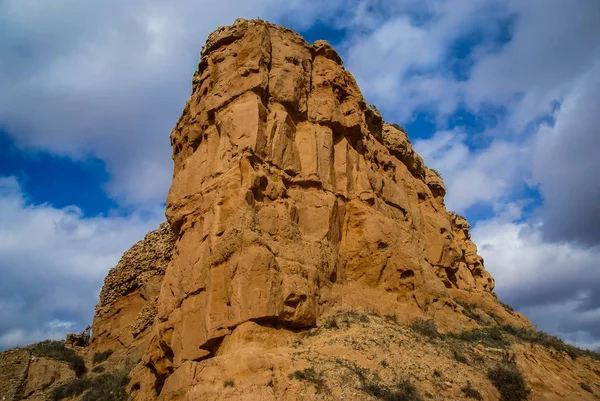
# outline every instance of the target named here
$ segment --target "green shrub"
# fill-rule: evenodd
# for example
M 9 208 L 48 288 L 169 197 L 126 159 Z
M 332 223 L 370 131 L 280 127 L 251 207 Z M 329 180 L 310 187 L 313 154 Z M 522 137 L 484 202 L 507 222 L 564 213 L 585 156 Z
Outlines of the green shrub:
M 509 305 L 499 300 L 498 301 L 500 304 L 508 313 L 512 314 L 516 313 L 515 312 L 514 308 L 513 308 Z
M 81 394 L 90 388 L 92 383 L 90 379 L 84 378 L 77 378 L 70 381 L 55 388 L 51 394 L 51 399 L 54 401 L 58 401 L 67 398 L 71 398 L 77 396 Z
M 454 358 L 456 361 L 464 364 L 468 364 L 468 361 L 465 355 L 462 353 L 456 350 L 453 350 L 453 354 Z
M 81 401 L 125 401 L 129 397 L 126 391 L 126 387 L 129 381 L 128 373 L 123 371 L 118 373 L 107 373 L 90 379 L 85 377 L 75 379 L 55 388 L 51 394 L 51 401 L 59 401 L 68 398 L 76 397 L 84 393 Z
M 386 386 L 379 381 L 373 381 L 363 384 L 362 389 L 364 392 L 378 399 L 386 401 L 423 401 L 416 387 L 411 383 L 409 379 L 401 379 L 394 386 L 390 387 Z
M 98 352 L 93 355 L 92 362 L 94 365 L 105 361 L 113 354 L 113 350 L 107 350 L 102 352 Z
M 230 379 L 225 381 L 224 382 L 223 384 L 225 388 L 228 387 L 235 387 L 235 384 L 233 380 Z
M 67 362 L 76 374 L 77 376 L 81 376 L 86 370 L 84 359 L 71 349 L 66 347 L 63 341 L 57 341 L 47 340 L 28 346 L 27 348 L 32 354 L 38 357 L 45 357 L 56 360 Z
M 467 382 L 466 386 L 462 387 L 461 390 L 465 395 L 466 398 L 470 398 L 480 401 L 484 400 L 480 392 L 472 387 L 470 381 L 467 381 Z
M 405 133 L 406 133 L 406 132 L 405 128 L 396 123 L 392 123 L 394 124 L 390 124 L 390 125 L 399 130 Z
M 490 347 L 505 348 L 510 345 L 509 343 L 502 334 L 502 330 L 498 327 L 485 327 L 459 333 L 451 333 L 446 336 L 468 342 L 478 342 Z
M 522 374 L 518 369 L 517 365 L 512 361 L 504 360 L 496 365 L 488 371 L 488 377 L 500 392 L 502 401 L 522 401 L 528 398 L 530 391 L 524 379 Z
M 428 169 L 431 171 L 440 178 L 442 178 L 441 174 L 436 170 L 432 168 Z
M 567 344 L 561 339 L 544 332 L 525 328 L 518 328 L 508 325 L 502 327 L 504 331 L 513 335 L 523 341 L 537 344 L 563 352 L 567 353 L 573 360 L 581 356 L 587 356 L 600 361 L 600 353 L 583 349 Z
M 302 370 L 298 370 L 288 375 L 288 379 L 295 379 L 299 381 L 306 381 L 313 384 L 317 391 L 318 392 L 324 391 L 328 390 L 322 373 L 317 372 L 311 367 Z
M 583 382 L 581 382 L 580 385 L 581 388 L 586 391 L 590 393 L 593 393 L 593 391 L 591 387 L 585 383 Z
M 435 323 L 432 319 L 426 320 L 421 318 L 417 318 L 411 323 L 410 328 L 414 331 L 431 339 L 432 340 L 439 337 L 439 333 L 437 327 Z
M 471 304 L 465 303 L 458 301 L 455 302 L 462 307 L 463 307 L 463 312 L 462 310 L 463 315 L 467 316 L 467 317 L 472 319 L 479 323 L 483 323 L 483 319 L 482 318 L 475 310 L 476 306 Z
M 384 317 L 386 321 L 391 322 L 389 323 L 399 324 L 397 316 L 394 314 L 386 314 Z
M 83 396 L 82 401 L 125 401 L 129 398 L 126 389 L 129 379 L 128 374 L 124 372 L 115 374 L 111 373 L 104 374 L 93 379 L 92 385 L 88 391 Z

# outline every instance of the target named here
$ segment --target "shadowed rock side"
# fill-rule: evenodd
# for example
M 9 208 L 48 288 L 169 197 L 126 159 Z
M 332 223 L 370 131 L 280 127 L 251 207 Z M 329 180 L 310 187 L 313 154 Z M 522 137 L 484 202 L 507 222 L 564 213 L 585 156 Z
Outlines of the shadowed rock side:
M 258 20 L 238 20 L 233 26 L 221 28 L 209 36 L 193 79 L 192 94 L 171 136 L 174 164 L 173 182 L 168 195 L 166 214 L 176 239 L 172 259 L 168 264 L 156 305 L 157 313 L 142 363 L 134 370 L 132 389 L 139 400 L 155 398 L 178 370 L 218 354 L 244 321 L 282 329 L 281 339 L 286 331 L 314 327 L 323 311 L 333 303 L 337 286 L 349 283 L 359 288 L 374 289 L 397 304 L 422 309 L 453 288 L 489 294 L 495 285 L 469 237 L 469 224 L 461 217 L 446 211 L 443 201 L 445 190 L 441 177 L 425 167 L 404 132 L 383 122 L 380 114 L 365 103 L 357 84 L 329 43 L 318 41 L 311 46 L 293 31 Z M 114 312 L 115 306 L 104 308 L 109 291 L 105 291 L 94 326 L 94 341 L 99 344 L 114 337 L 112 326 L 124 331 L 127 322 L 151 301 L 153 292 L 125 290 L 124 304 L 135 298 L 137 303 L 131 312 Z M 152 285 L 134 286 L 154 289 L 160 280 L 158 274 Z M 108 324 L 112 313 L 122 316 Z M 130 278 L 121 281 L 129 286 Z
M 168 223 L 162 223 L 158 229 L 149 233 L 124 254 L 119 262 L 109 273 L 105 279 L 100 295 L 100 301 L 96 307 L 96 312 L 92 326 L 93 334 L 90 345 L 91 349 L 97 351 L 112 350 L 138 346 L 140 354 L 146 346 L 146 335 L 155 318 L 157 307 L 156 303 L 166 268 L 172 257 L 175 239 Z

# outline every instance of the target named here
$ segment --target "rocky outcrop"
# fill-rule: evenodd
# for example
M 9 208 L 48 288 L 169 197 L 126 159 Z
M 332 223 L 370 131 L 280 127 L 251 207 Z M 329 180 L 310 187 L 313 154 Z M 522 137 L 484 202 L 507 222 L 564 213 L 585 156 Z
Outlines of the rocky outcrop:
M 426 167 L 401 127 L 385 123 L 376 108 L 366 104 L 353 78 L 334 49 L 322 40 L 310 45 L 292 31 L 258 20 L 238 20 L 233 26 L 219 28 L 208 38 L 192 83 L 192 94 L 172 134 L 174 175 L 166 206 L 167 221 L 127 251 L 107 276 L 96 311 L 89 347 L 85 331 L 63 343 L 46 342 L 0 354 L 0 394 L 7 399 L 40 400 L 65 396 L 72 400 L 126 398 L 125 387 L 134 400 L 340 400 L 422 399 L 513 399 L 515 392 L 532 400 L 595 400 L 599 392 L 600 354 L 571 347 L 557 338 L 536 331 L 525 317 L 499 301 L 493 292 L 494 283 L 469 236 L 470 225 L 462 216 L 446 211 L 444 203 L 446 188 L 438 173 Z
M 467 222 L 446 211 L 443 203 L 444 189 L 442 180 L 427 168 L 413 150 L 405 132 L 383 122 L 380 113 L 366 104 L 356 83 L 333 48 L 322 40 L 309 45 L 296 32 L 261 21 L 238 20 L 233 26 L 221 28 L 209 36 L 193 79 L 192 94 L 171 136 L 174 165 L 173 181 L 167 200 L 167 218 L 176 238 L 173 255 L 162 282 L 151 339 L 134 385 L 140 397 L 155 397 L 178 368 L 216 356 L 226 338 L 235 335 L 236 328 L 247 322 L 292 330 L 314 327 L 323 311 L 331 304 L 333 287 L 347 283 L 391 294 L 398 304 L 424 308 L 433 294 L 455 289 L 488 292 L 495 286 L 469 238 Z
M 124 254 L 119 262 L 109 273 L 105 279 L 100 295 L 100 301 L 97 305 L 92 328 L 93 335 L 90 347 L 97 352 L 135 346 L 145 347 L 145 337 L 156 316 L 157 300 L 166 268 L 172 257 L 175 239 L 169 225 L 163 222 L 158 229 L 149 233 Z

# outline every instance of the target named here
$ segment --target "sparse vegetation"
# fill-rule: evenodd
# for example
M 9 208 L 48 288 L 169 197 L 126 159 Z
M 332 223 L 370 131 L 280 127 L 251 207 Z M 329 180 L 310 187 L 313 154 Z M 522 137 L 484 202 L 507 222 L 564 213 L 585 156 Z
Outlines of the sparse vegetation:
M 470 381 L 467 381 L 467 383 L 463 388 L 462 386 L 461 390 L 465 395 L 466 398 L 474 399 L 477 400 L 482 401 L 483 397 L 479 391 L 472 387 Z
M 38 357 L 45 357 L 60 361 L 64 361 L 68 363 L 77 376 L 80 376 L 86 372 L 86 368 L 84 359 L 71 349 L 66 347 L 63 341 L 57 341 L 47 340 L 27 346 L 27 348 L 32 354 Z
M 233 380 L 229 379 L 229 380 L 224 381 L 223 385 L 225 388 L 228 387 L 235 387 L 235 384 Z
M 583 349 L 567 344 L 561 339 L 544 332 L 525 328 L 518 328 L 508 325 L 502 327 L 504 331 L 526 342 L 537 344 L 563 352 L 567 353 L 573 360 L 581 356 L 587 356 L 600 361 L 600 353 Z
M 427 320 L 421 318 L 417 318 L 411 323 L 410 328 L 414 331 L 429 338 L 431 341 L 439 337 L 439 333 L 437 327 L 433 319 Z
M 339 326 L 335 317 L 336 316 L 329 316 L 324 322 L 322 326 L 323 328 L 328 329 L 337 329 L 340 327 Z
M 488 377 L 500 392 L 502 401 L 522 401 L 528 398 L 530 391 L 525 381 L 514 360 L 505 357 L 503 361 L 497 364 L 488 371 Z
M 125 401 L 128 397 L 126 390 L 126 386 L 129 381 L 128 373 L 123 371 L 118 373 L 108 373 L 92 378 L 83 377 L 72 380 L 54 389 L 51 395 L 52 401 L 57 401 L 78 396 L 84 394 L 81 401 Z
M 389 323 L 399 324 L 397 316 L 394 314 L 386 314 L 384 317 L 386 321 L 391 322 Z
M 459 301 L 455 302 L 463 308 L 462 313 L 469 318 L 473 319 L 474 320 L 479 323 L 483 323 L 483 319 L 482 318 L 475 310 L 476 306 L 471 304 L 464 303 Z
M 409 379 L 401 379 L 390 388 L 379 381 L 373 381 L 363 384 L 362 389 L 364 392 L 378 399 L 386 401 L 422 401 L 422 398 L 416 388 Z
M 436 170 L 432 168 L 428 169 L 431 171 L 440 178 L 442 178 L 441 174 Z
M 485 327 L 459 333 L 453 333 L 447 334 L 448 337 L 457 339 L 468 342 L 478 342 L 488 347 L 505 348 L 509 346 L 509 342 L 505 338 L 502 333 L 502 329 L 498 327 Z
M 509 305 L 503 302 L 498 299 L 498 301 L 500 304 L 508 313 L 513 314 L 515 313 L 515 310 Z
M 301 381 L 305 381 L 311 383 L 315 388 L 319 392 L 328 391 L 322 372 L 317 372 L 314 368 L 310 367 L 302 370 L 298 370 L 288 375 L 288 379 L 295 379 Z
M 100 365 L 96 366 L 94 366 L 91 371 L 95 373 L 101 373 L 105 371 L 105 370 L 104 366 Z
M 460 363 L 467 364 L 468 364 L 468 361 L 466 357 L 462 352 L 455 350 L 453 350 L 453 355 L 455 360 Z
M 113 354 L 113 350 L 107 350 L 102 352 L 98 352 L 93 355 L 92 362 L 94 365 L 105 361 Z
M 394 124 L 390 124 L 390 125 L 399 130 L 405 133 L 406 133 L 406 129 L 398 124 L 396 123 L 392 123 Z
M 593 391 L 591 387 L 585 383 L 583 382 L 581 382 L 580 385 L 582 389 L 590 393 L 593 393 Z

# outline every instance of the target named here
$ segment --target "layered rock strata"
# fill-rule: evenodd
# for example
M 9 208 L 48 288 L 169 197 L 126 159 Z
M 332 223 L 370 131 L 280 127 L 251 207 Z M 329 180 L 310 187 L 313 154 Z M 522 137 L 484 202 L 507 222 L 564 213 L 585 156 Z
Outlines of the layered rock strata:
M 139 399 L 157 397 L 173 373 L 182 367 L 215 356 L 245 322 L 289 330 L 312 328 L 331 300 L 332 286 L 350 283 L 393 295 L 397 303 L 425 307 L 431 295 L 457 288 L 489 293 L 495 286 L 469 237 L 469 224 L 461 217 L 444 209 L 445 187 L 440 177 L 426 166 L 413 149 L 405 132 L 384 122 L 378 111 L 366 104 L 356 83 L 333 48 L 322 40 L 311 45 L 291 30 L 257 20 L 239 20 L 232 26 L 220 28 L 209 36 L 192 83 L 192 93 L 171 135 L 174 165 L 173 183 L 168 195 L 166 214 L 175 239 L 172 256 L 158 258 L 168 264 L 165 274 L 142 286 L 130 277 L 116 281 L 137 288 L 152 288 L 147 293 L 126 289 L 119 301 L 107 301 L 114 290 L 104 290 L 94 327 L 95 344 L 122 336 L 113 332 L 128 329 L 130 344 L 136 336 L 127 324 L 145 308 L 156 306 L 156 316 L 148 335 L 149 344 L 135 373 L 132 388 Z M 130 303 L 137 297 L 136 306 L 125 313 L 112 302 Z M 156 303 L 150 301 L 160 281 L 160 292 Z

